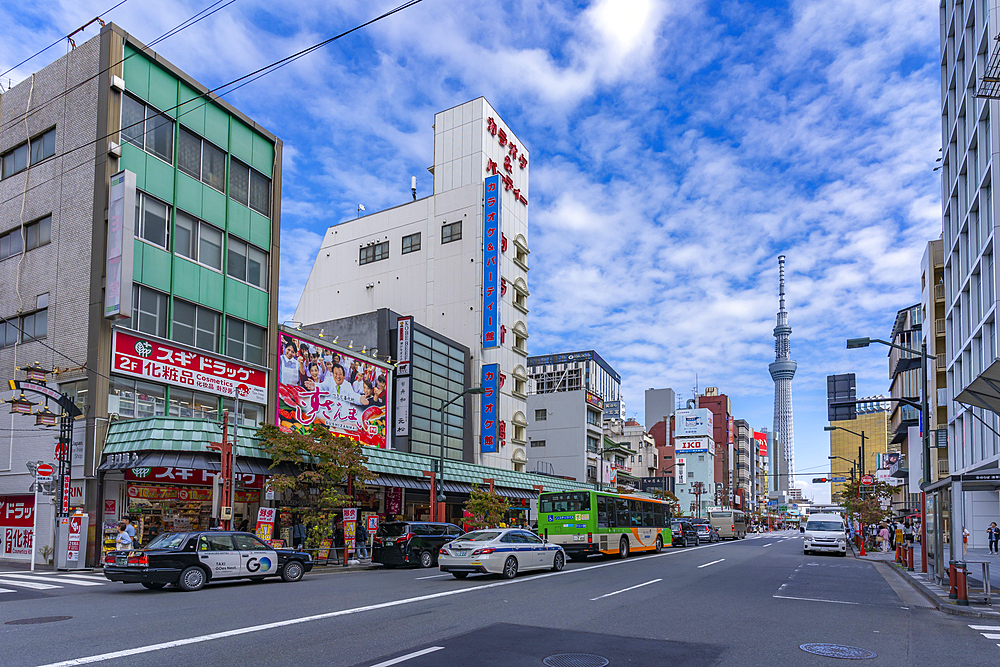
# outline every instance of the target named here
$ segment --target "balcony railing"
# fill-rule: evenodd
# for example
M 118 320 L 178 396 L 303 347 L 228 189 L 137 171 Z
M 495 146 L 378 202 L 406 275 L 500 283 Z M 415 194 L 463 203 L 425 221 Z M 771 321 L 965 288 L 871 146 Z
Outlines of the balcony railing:
M 936 301 L 945 301 L 945 289 L 944 285 L 936 285 L 934 288 L 934 297 Z
M 945 318 L 939 318 L 935 320 L 935 331 L 936 335 L 945 335 L 946 329 L 945 322 Z

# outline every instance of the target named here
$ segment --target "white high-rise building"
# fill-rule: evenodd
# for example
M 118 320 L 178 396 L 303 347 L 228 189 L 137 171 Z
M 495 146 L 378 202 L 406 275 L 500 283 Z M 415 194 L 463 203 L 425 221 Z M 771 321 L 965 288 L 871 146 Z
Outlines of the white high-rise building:
M 785 289 L 784 270 L 785 256 L 778 256 L 779 267 L 779 310 L 777 314 L 777 323 L 774 329 L 776 359 L 768 367 L 775 386 L 773 428 L 782 447 L 781 453 L 787 466 L 788 480 L 794 475 L 794 441 L 791 382 L 797 368 L 797 363 L 790 358 L 790 337 L 791 329 L 788 323 L 788 314 L 785 308 Z
M 483 97 L 434 115 L 434 194 L 391 208 L 329 227 L 293 318 L 306 325 L 387 308 L 404 315 L 412 315 L 417 322 L 472 349 L 472 386 L 496 382 L 497 394 L 475 397 L 473 414 L 465 416 L 465 428 L 472 428 L 475 447 L 474 462 L 505 469 L 524 470 L 526 460 L 527 347 L 529 151 Z M 417 405 L 415 396 L 412 411 L 414 419 L 428 418 L 441 404 Z M 435 398 L 447 401 L 464 388 L 458 378 L 449 394 Z M 498 372 L 488 378 L 494 363 Z M 413 373 L 424 371 L 415 365 Z

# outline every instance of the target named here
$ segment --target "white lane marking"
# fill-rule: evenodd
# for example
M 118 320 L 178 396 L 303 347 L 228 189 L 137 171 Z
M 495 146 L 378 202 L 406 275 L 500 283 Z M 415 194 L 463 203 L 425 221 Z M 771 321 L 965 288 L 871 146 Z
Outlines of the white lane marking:
M 713 545 L 698 546 L 683 550 L 673 550 L 632 559 L 616 560 L 605 563 L 539 574 L 528 577 L 457 589 L 370 605 L 241 628 L 113 652 L 72 659 L 40 666 L 38 667 L 72 667 L 199 643 L 295 625 L 318 620 L 322 620 L 461 594 L 486 589 L 510 585 L 607 567 L 646 562 L 652 559 L 688 553 L 696 550 L 714 548 L 725 545 L 721 542 Z
M 992 633 L 981 633 L 985 638 L 993 640 L 1000 639 L 1000 634 Z
M 699 569 L 718 563 L 722 562 L 726 559 L 719 559 L 696 567 Z
M 9 593 L 18 592 L 12 589 L 6 589 L 0 588 L 0 593 Z
M 79 580 L 67 578 L 60 578 L 62 583 L 71 585 L 84 586 L 100 586 L 104 585 L 103 583 Z M 44 582 L 53 580 L 51 578 L 22 574 L 7 574 L 6 577 L 13 577 L 19 579 L 23 579 L 31 581 L 39 581 Z
M 90 579 L 101 580 L 108 581 L 103 573 L 61 573 L 57 576 L 64 577 Z
M 969 625 L 968 628 L 976 630 L 1000 630 L 1000 626 L 980 625 Z
M 0 584 L 6 585 L 17 586 L 38 590 L 55 589 L 61 588 L 61 586 L 25 581 L 6 579 L 0 579 Z
M 448 577 L 452 575 L 445 573 L 447 574 L 442 574 L 420 577 L 414 579 L 416 580 L 420 580 L 431 579 L 435 578 Z
M 768 543 L 770 544 L 763 545 L 762 549 L 763 548 L 766 548 L 772 546 L 773 546 L 774 543 Z
M 636 589 L 642 587 L 655 583 L 662 581 L 662 578 L 658 578 L 650 581 L 623 589 L 613 592 L 591 599 L 591 601 L 594 601 L 618 594 Z
M 853 602 L 843 601 L 823 599 L 816 599 L 810 598 L 796 597 L 777 595 L 772 595 L 773 598 L 807 601 L 810 601 L 854 605 L 858 605 L 861 603 Z
M 371 667 L 387 667 L 398 664 L 411 659 L 414 658 L 444 649 L 444 647 L 439 646 L 435 646 L 424 649 L 396 658 L 372 665 Z

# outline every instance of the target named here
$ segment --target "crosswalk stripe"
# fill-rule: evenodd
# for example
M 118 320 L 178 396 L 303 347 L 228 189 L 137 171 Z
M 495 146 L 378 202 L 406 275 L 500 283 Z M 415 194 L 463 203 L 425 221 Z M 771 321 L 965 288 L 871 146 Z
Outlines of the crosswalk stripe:
M 984 625 L 969 625 L 968 627 L 975 630 L 996 630 L 1000 631 L 1000 626 Z
M 60 581 L 65 584 L 81 586 L 100 586 L 104 584 L 93 581 L 86 581 L 60 577 Z M 40 581 L 44 582 L 52 580 L 52 577 L 44 577 L 21 574 L 8 574 L 7 577 L 11 577 L 19 579 L 23 579 L 31 581 Z
M 60 573 L 58 576 L 61 578 L 78 578 L 88 580 L 95 580 L 106 581 L 107 579 L 103 573 L 99 574 L 86 574 L 64 573 Z
M 15 590 L 11 589 L 6 589 L 0 588 L 0 593 L 11 593 L 16 592 Z
M 54 589 L 61 588 L 61 586 L 25 581 L 6 579 L 0 579 L 0 584 L 15 586 L 39 590 Z
M 1000 634 L 994 633 L 987 633 L 983 632 L 985 633 L 981 633 L 985 638 L 993 640 L 1000 639 Z

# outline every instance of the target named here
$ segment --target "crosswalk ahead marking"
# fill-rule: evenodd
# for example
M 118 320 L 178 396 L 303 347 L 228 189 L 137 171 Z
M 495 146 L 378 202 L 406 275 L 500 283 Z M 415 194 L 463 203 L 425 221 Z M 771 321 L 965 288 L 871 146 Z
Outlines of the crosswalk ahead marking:
M 58 577 L 57 579 L 64 584 L 80 586 L 101 586 L 105 584 L 99 582 L 65 577 Z M 23 574 L 6 574 L 5 577 L 35 581 L 47 582 L 52 581 L 53 577 L 48 577 Z
M 38 590 L 57 589 L 62 587 L 60 586 L 44 583 L 37 583 L 29 581 L 25 581 L 10 579 L 6 579 L 0 578 L 0 584 L 20 587 Z

